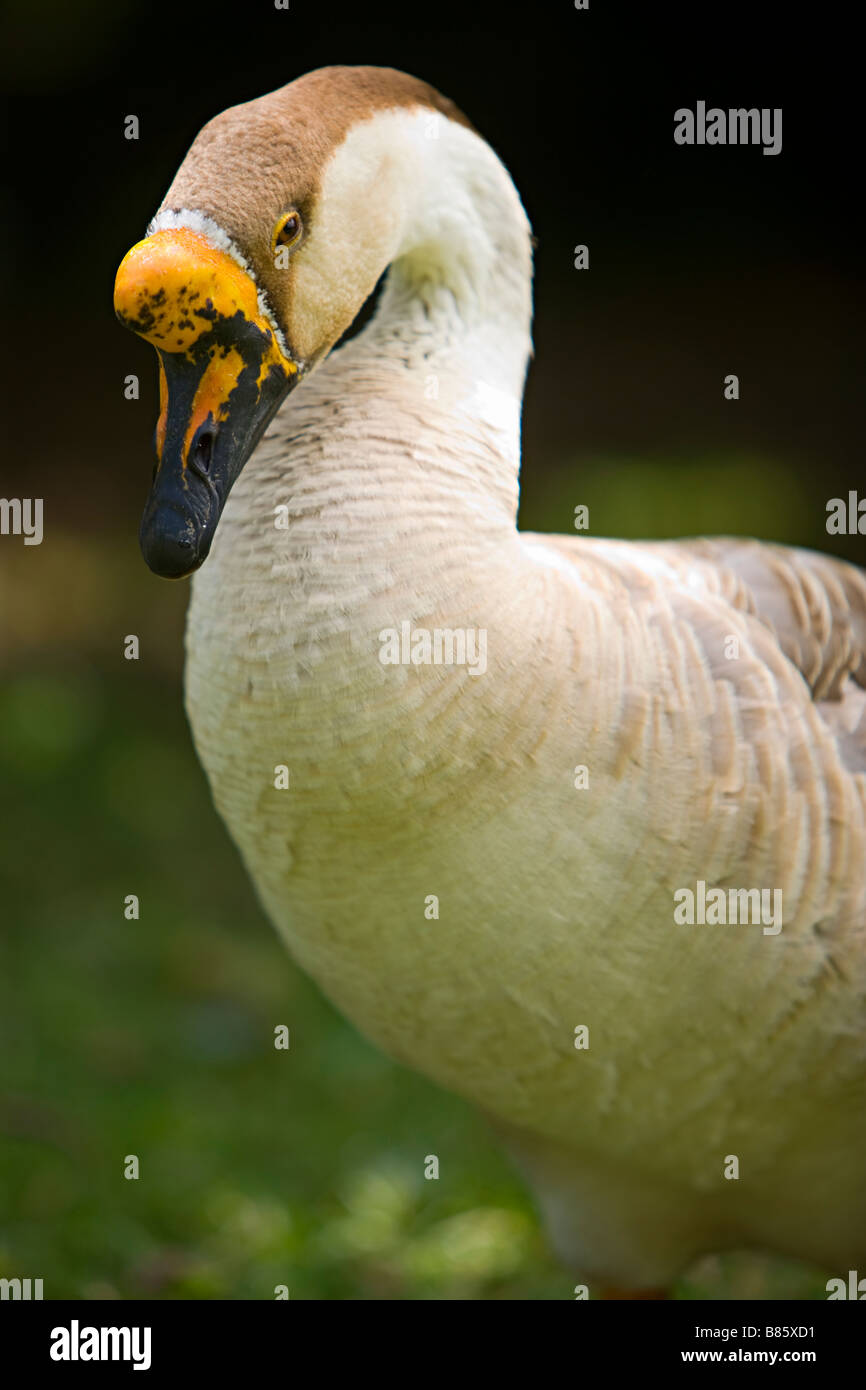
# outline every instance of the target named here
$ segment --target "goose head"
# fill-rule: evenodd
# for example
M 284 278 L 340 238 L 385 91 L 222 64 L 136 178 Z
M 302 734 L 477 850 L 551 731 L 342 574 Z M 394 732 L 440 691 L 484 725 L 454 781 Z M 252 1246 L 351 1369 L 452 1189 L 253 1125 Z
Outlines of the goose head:
M 461 214 L 450 198 L 421 200 L 426 211 L 419 219 L 417 183 L 425 121 L 440 120 L 472 129 L 454 106 L 424 82 L 386 68 L 328 68 L 309 74 L 274 93 L 223 112 L 203 128 L 190 149 L 145 237 L 123 259 L 116 277 L 114 308 L 122 323 L 153 345 L 159 358 L 160 412 L 156 430 L 157 461 L 139 535 L 146 562 L 167 579 L 187 576 L 205 561 L 228 493 L 281 403 L 343 335 L 393 259 L 410 251 L 426 264 L 449 243 L 449 223 Z

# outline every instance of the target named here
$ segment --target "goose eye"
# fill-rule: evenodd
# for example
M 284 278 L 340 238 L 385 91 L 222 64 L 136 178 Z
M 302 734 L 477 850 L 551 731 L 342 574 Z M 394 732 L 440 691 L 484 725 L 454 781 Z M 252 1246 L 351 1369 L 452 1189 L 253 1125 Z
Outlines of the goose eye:
M 274 249 L 281 246 L 287 248 L 293 246 L 299 238 L 302 230 L 302 224 L 299 212 L 291 211 L 283 216 L 277 223 L 274 234 Z

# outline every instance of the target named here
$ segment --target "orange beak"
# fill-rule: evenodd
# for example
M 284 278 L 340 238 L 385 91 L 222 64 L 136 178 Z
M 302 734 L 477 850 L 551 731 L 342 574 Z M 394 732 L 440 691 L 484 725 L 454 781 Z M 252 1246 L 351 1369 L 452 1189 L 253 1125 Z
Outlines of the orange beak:
M 158 462 L 141 529 L 142 550 L 150 567 L 164 577 L 183 577 L 199 566 L 208 553 L 222 508 L 233 484 L 275 412 L 300 375 L 300 367 L 282 347 L 270 318 L 262 309 L 253 277 L 229 255 L 195 231 L 180 228 L 160 231 L 133 246 L 120 265 L 115 284 L 114 306 L 120 322 L 156 347 L 160 362 L 160 413 L 156 434 Z

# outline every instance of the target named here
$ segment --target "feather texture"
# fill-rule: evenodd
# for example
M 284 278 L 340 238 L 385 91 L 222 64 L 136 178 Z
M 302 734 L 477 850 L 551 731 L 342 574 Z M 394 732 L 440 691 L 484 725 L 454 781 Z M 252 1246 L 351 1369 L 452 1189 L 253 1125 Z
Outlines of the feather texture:
M 362 335 L 329 357 L 288 401 L 232 491 L 208 562 L 195 579 L 188 627 L 187 702 L 195 740 L 217 801 L 268 912 L 299 961 L 358 1026 L 394 1056 L 477 1102 L 502 1131 L 536 1192 L 556 1246 L 578 1271 L 620 1285 L 666 1283 L 702 1250 L 763 1245 L 844 1271 L 866 1257 L 866 578 L 858 569 L 816 554 L 734 538 L 644 544 L 523 534 L 516 529 L 520 396 L 529 347 L 529 232 L 519 202 L 492 151 L 465 126 L 450 122 L 430 148 L 437 179 L 419 166 L 407 194 L 462 209 L 448 253 L 472 274 L 456 283 L 434 258 L 396 257 L 378 315 Z M 782 929 L 773 935 L 757 924 L 678 924 L 674 896 L 701 883 L 709 889 L 781 891 Z M 486 666 L 382 663 L 382 633 L 402 626 L 486 633 Z M 207 168 L 212 215 L 218 214 L 218 148 Z M 387 142 L 411 111 L 370 122 Z M 289 790 L 274 789 L 275 766 L 290 768 Z M 588 1048 L 574 1047 L 578 1027 L 588 1028 Z M 724 1176 L 731 1155 L 739 1161 L 739 1179 Z

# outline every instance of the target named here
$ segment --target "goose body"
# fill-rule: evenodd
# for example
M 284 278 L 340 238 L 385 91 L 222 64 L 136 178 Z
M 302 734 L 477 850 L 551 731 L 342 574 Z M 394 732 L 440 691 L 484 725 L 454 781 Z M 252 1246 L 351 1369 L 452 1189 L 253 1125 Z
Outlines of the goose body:
M 846 1272 L 866 1255 L 866 581 L 858 569 L 812 553 L 734 540 L 647 544 L 523 534 L 516 530 L 520 408 L 530 345 L 530 232 L 517 193 L 494 152 L 432 88 L 384 69 L 327 69 L 217 118 L 196 140 L 150 232 L 169 249 L 180 229 L 222 249 L 257 285 L 259 320 L 289 390 L 237 473 L 205 543 L 206 482 L 179 462 L 194 523 L 183 543 L 210 554 L 193 581 L 187 633 L 186 699 L 194 740 L 217 803 L 265 907 L 294 956 L 359 1028 L 390 1054 L 479 1104 L 497 1126 L 535 1192 L 555 1247 L 582 1277 L 639 1289 L 668 1284 L 697 1254 L 729 1247 L 762 1247 Z M 695 924 L 675 920 L 676 895 L 696 888 L 781 891 L 779 923 Z M 383 633 L 408 631 L 484 633 L 484 662 L 386 664 Z M 287 206 L 299 207 L 306 227 L 286 280 L 274 279 L 269 231 Z M 389 275 L 373 322 L 331 356 L 328 352 L 387 266 Z M 161 473 L 168 477 L 173 410 L 191 398 L 172 385 L 170 351 L 157 341 L 168 380 Z M 149 512 L 165 554 L 165 518 L 182 512 L 177 491 Z M 138 332 L 152 320 L 134 312 L 121 268 L 118 309 Z

